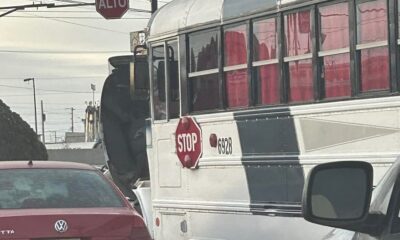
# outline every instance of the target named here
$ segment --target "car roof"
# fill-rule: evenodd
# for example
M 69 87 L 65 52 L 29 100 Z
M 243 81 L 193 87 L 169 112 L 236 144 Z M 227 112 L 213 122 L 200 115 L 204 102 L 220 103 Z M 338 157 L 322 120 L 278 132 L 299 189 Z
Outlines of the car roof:
M 86 164 L 80 163 L 71 162 L 55 161 L 45 161 L 25 160 L 21 160 L 17 161 L 0 161 L 0 170 L 11 169 L 41 169 L 45 168 L 58 169 L 73 169 L 92 170 L 96 170 L 96 168 L 92 166 Z

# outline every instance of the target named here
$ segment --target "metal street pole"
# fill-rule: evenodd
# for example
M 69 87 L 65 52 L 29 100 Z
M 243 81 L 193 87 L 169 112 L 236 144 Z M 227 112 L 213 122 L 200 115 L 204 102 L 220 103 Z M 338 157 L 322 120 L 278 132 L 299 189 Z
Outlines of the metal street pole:
M 36 135 L 38 134 L 37 127 L 37 116 L 36 101 L 35 85 L 35 79 L 33 78 L 28 78 L 23 80 L 25 81 L 23 82 L 27 82 L 32 81 L 33 83 L 33 88 L 34 102 L 34 106 L 35 122 L 35 129 Z
M 65 108 L 71 110 L 71 132 L 74 132 L 74 115 L 73 114 L 75 109 L 73 107 L 69 108 Z
M 74 132 L 74 116 L 73 118 L 74 115 L 73 114 L 74 108 L 71 108 L 71 116 L 72 128 L 72 132 Z
M 95 99 L 95 95 L 96 85 L 95 84 L 91 84 L 91 87 L 93 100 L 92 103 L 94 107 L 95 103 L 95 101 L 94 103 Z
M 42 119 L 41 117 L 42 121 L 42 141 L 44 145 L 45 143 L 45 129 L 44 125 L 45 119 L 46 118 L 44 113 L 43 110 L 43 100 L 41 100 L 41 113 Z

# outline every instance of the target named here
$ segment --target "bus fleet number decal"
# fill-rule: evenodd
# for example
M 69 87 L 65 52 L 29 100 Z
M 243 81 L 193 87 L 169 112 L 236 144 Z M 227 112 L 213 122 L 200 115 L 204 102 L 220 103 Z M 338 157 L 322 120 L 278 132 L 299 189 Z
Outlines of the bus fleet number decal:
M 230 137 L 228 138 L 218 138 L 218 153 L 221 154 L 231 155 L 232 153 L 232 138 Z

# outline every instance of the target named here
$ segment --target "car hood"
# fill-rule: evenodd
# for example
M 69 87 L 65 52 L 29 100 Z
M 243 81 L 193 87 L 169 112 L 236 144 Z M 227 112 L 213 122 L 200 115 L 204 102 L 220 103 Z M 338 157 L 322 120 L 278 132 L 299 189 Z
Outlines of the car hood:
M 77 238 L 104 239 L 112 240 L 131 237 L 130 239 L 144 240 L 150 239 L 143 220 L 134 210 L 127 208 L 94 208 L 92 209 L 34 209 L 12 210 L 0 210 L 0 239 L 13 239 L 50 238 Z M 56 227 L 56 222 L 63 220 L 67 223 L 67 227 L 63 226 Z

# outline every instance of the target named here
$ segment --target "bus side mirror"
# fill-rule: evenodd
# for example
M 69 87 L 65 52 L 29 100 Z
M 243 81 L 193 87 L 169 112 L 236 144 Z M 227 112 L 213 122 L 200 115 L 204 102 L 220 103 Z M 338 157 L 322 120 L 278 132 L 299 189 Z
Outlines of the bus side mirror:
M 148 99 L 149 95 L 149 69 L 147 59 L 147 55 L 139 55 L 135 56 L 134 61 L 130 63 L 130 93 L 132 98 L 137 99 Z
M 351 162 L 337 162 L 318 165 L 311 170 L 306 183 L 304 187 L 302 204 L 303 216 L 307 221 L 327 226 L 346 229 L 354 231 L 363 231 L 363 226 L 368 216 L 372 192 L 373 176 L 373 169 L 370 163 L 364 162 L 349 161 Z

